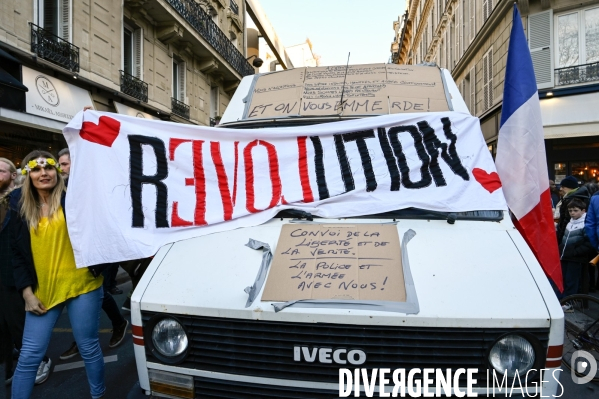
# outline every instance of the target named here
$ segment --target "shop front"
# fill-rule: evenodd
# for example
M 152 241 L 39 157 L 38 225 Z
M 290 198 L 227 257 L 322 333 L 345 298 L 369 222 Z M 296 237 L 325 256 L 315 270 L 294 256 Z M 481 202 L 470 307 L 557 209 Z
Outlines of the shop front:
M 541 109 L 544 127 L 546 152 L 550 178 L 558 182 L 569 175 L 575 176 L 581 184 L 592 182 L 599 183 L 599 111 L 599 93 L 587 93 L 570 96 L 541 99 Z
M 84 106 L 93 104 L 88 91 L 55 77 L 52 72 L 44 71 L 39 71 L 23 66 L 22 71 L 22 84 L 28 90 L 25 94 L 25 112 L 0 105 L 0 156 L 12 160 L 19 168 L 22 158 L 29 152 L 38 149 L 49 151 L 55 155 L 62 149 L 66 147 L 66 142 L 62 135 L 62 129 Z

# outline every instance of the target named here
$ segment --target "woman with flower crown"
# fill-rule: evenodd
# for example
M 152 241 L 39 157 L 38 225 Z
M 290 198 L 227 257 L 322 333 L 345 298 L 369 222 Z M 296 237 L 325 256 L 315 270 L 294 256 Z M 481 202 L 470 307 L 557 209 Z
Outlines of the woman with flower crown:
M 12 225 L 12 242 L 15 282 L 25 301 L 26 318 L 22 347 L 12 385 L 12 399 L 26 399 L 30 397 L 38 367 L 47 349 L 53 328 L 65 305 L 73 329 L 73 333 L 85 365 L 92 398 L 102 398 L 105 392 L 104 375 L 104 361 L 98 338 L 100 309 L 102 302 L 102 277 L 94 277 L 87 268 L 76 269 L 73 251 L 68 234 L 64 209 L 66 188 L 57 162 L 50 153 L 43 151 L 33 151 L 23 159 L 25 181 L 21 189 L 14 190 L 11 194 L 11 204 L 19 203 L 11 209 Z

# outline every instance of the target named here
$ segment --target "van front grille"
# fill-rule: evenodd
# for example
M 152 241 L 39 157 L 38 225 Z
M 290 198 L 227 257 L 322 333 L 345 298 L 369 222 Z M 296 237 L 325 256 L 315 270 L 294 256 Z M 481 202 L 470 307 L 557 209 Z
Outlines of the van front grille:
M 350 325 L 326 323 L 297 323 L 175 315 L 171 315 L 182 323 L 188 335 L 189 345 L 188 354 L 177 366 L 188 368 L 231 374 L 282 379 L 334 383 L 339 382 L 339 368 L 386 368 L 390 369 L 435 368 L 456 370 L 460 368 L 478 368 L 477 386 L 486 386 L 487 358 L 489 349 L 498 338 L 508 333 L 520 333 L 538 341 L 539 350 L 537 363 L 544 365 L 549 333 L 549 328 L 501 329 L 417 327 L 364 325 Z M 301 362 L 294 361 L 294 346 L 362 349 L 367 355 L 367 361 L 361 366 Z M 163 363 L 152 354 L 151 341 L 151 331 L 145 331 L 146 352 L 149 361 Z M 144 328 L 153 317 L 170 316 L 166 314 L 145 312 L 142 315 Z M 459 384 L 465 386 L 466 381 L 464 377 Z

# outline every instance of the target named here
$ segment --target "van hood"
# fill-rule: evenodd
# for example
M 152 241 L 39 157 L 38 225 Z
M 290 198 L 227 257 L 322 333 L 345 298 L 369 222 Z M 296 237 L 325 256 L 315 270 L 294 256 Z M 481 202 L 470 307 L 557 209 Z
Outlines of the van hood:
M 407 246 L 409 265 L 419 303 L 419 312 L 415 314 L 357 309 L 288 307 L 276 313 L 271 302 L 261 302 L 263 288 L 250 306 L 246 308 L 248 294 L 245 290 L 254 283 L 262 262 L 262 251 L 251 249 L 246 245 L 250 239 L 267 243 L 275 252 L 282 224 L 292 223 L 291 219 L 273 219 L 263 225 L 218 233 L 178 242 L 163 247 L 147 271 L 143 279 L 150 279 L 144 291 L 135 293 L 134 300 L 140 298 L 141 311 L 202 316 L 298 322 L 316 322 L 415 326 L 513 328 L 550 327 L 549 311 L 528 267 L 540 268 L 539 264 L 527 265 L 511 237 L 515 230 L 509 219 L 499 222 L 459 221 L 452 225 L 443 220 L 399 220 L 396 225 L 400 239 L 410 228 L 417 233 Z M 389 219 L 317 219 L 314 223 L 390 223 Z

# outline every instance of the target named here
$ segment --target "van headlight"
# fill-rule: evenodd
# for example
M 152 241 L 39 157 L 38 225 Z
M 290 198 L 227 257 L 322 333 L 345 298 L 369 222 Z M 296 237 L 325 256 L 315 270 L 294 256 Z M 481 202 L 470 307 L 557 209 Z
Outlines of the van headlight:
M 502 374 L 507 374 L 508 378 L 516 375 L 516 371 L 520 375 L 526 374 L 533 366 L 535 362 L 535 351 L 533 346 L 528 340 L 521 336 L 517 335 L 507 335 L 496 342 L 489 353 L 489 361 L 496 371 Z
M 185 352 L 188 346 L 188 339 L 185 330 L 179 322 L 171 318 L 165 318 L 156 323 L 152 331 L 152 342 L 157 351 L 163 356 L 172 357 L 178 356 Z

